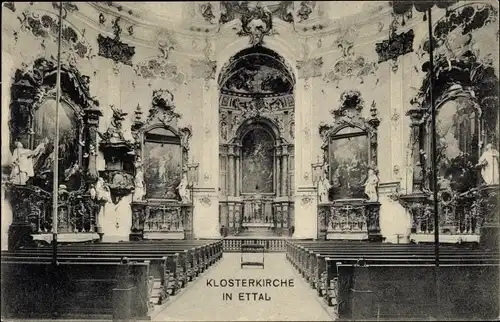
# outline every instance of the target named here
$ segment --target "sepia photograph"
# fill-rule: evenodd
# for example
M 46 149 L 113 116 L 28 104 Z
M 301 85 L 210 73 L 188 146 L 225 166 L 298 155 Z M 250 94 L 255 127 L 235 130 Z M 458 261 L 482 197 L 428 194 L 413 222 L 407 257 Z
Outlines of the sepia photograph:
M 6 321 L 500 321 L 500 85 L 499 2 L 495 0 L 388 0 L 380 1 L 194 1 L 53 2 L 3 1 L 1 7 L 1 199 L 0 320 Z

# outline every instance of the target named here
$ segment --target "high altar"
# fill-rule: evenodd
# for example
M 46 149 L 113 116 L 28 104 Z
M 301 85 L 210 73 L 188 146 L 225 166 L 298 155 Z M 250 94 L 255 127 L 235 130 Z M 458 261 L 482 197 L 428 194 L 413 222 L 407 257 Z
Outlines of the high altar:
M 433 9 L 434 60 L 430 71 L 428 31 L 422 15 L 404 7 L 393 8 L 388 2 L 364 2 L 356 6 L 336 2 L 243 1 L 233 2 L 126 3 L 63 3 L 63 11 L 58 156 L 54 155 L 55 137 L 58 3 L 5 2 L 2 8 L 2 154 L 10 157 L 2 159 L 2 244 L 11 247 L 52 241 L 53 221 L 52 194 L 56 185 L 59 242 L 139 240 L 143 239 L 250 238 L 346 239 L 407 243 L 430 242 L 434 240 L 431 109 L 433 101 L 436 108 L 439 236 L 442 243 L 476 242 L 498 238 L 498 121 L 498 2 L 459 1 Z M 59 182 L 53 182 L 53 171 L 57 162 Z

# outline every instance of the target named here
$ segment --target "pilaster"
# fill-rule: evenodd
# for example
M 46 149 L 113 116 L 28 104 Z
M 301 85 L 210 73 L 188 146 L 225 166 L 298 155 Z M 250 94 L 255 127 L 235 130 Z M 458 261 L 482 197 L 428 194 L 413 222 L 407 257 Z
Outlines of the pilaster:
M 193 191 L 193 231 L 195 239 L 205 239 L 220 238 L 218 212 L 219 214 L 219 208 L 218 197 L 215 189 L 205 188 L 195 188 Z

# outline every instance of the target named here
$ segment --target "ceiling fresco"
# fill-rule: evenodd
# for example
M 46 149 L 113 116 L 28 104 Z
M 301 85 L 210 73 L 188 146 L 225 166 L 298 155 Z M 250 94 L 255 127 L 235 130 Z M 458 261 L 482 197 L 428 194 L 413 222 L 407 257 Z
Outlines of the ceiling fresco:
M 291 73 L 281 57 L 272 51 L 265 48 L 251 48 L 241 52 L 232 59 L 223 69 L 219 82 L 222 92 L 228 94 L 287 94 L 292 93 L 294 86 L 294 81 Z

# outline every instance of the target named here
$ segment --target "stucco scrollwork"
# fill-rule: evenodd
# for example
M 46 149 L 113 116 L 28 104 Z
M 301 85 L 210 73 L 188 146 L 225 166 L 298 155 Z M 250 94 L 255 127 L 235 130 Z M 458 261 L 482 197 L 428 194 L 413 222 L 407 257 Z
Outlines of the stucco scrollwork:
M 34 36 L 38 38 L 51 39 L 56 42 L 58 35 L 58 16 L 45 12 L 35 12 L 27 9 L 18 18 L 21 24 L 21 30 L 30 32 Z M 67 61 L 75 60 L 76 57 L 83 59 L 90 59 L 96 56 L 92 53 L 92 48 L 85 38 L 85 30 L 80 31 L 66 20 L 63 20 L 62 40 L 61 44 L 62 48 L 67 49 L 63 53 L 63 55 L 69 56 Z
M 134 66 L 134 70 L 137 75 L 142 77 L 145 79 L 154 79 L 156 78 L 169 79 L 173 81 L 178 84 L 182 84 L 187 78 L 185 74 L 179 71 L 178 67 L 174 64 L 168 61 L 169 53 L 174 47 L 172 41 L 160 41 L 158 45 L 158 49 L 159 53 L 156 57 L 151 57 L 139 63 Z
M 328 83 L 335 83 L 337 87 L 340 81 L 346 78 L 358 78 L 361 84 L 364 82 L 364 77 L 375 74 L 378 69 L 378 63 L 369 61 L 364 57 L 360 55 L 356 55 L 354 51 L 354 37 L 355 30 L 348 30 L 345 35 L 341 36 L 335 43 L 341 51 L 342 55 L 325 74 L 323 79 Z

